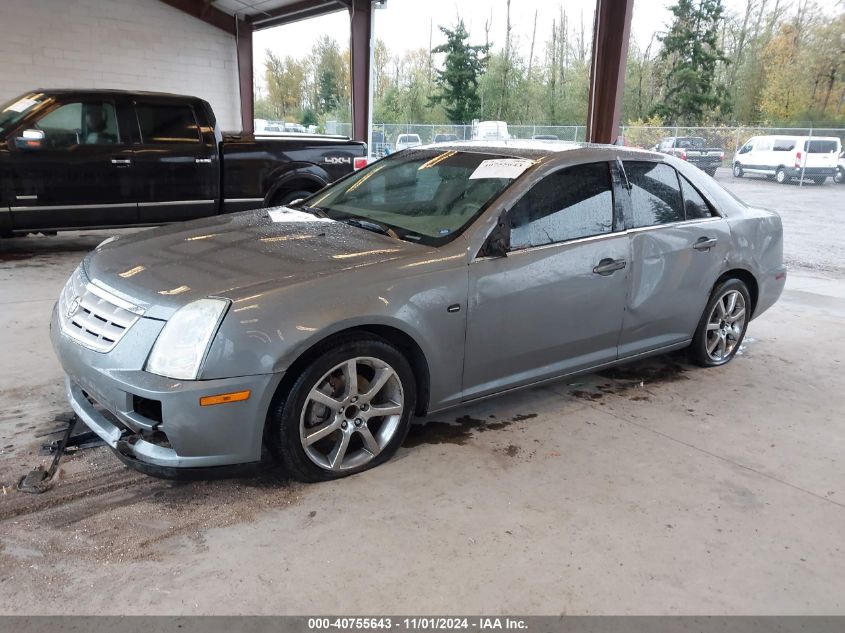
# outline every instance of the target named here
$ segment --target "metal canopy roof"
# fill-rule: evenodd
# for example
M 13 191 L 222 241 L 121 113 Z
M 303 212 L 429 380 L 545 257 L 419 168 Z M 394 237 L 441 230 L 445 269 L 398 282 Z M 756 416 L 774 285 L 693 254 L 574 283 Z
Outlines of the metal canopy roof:
M 236 15 L 240 18 L 244 18 L 251 22 L 255 30 L 292 22 L 333 12 L 348 9 L 350 2 L 341 0 L 210 0 L 210 6 L 230 15 Z

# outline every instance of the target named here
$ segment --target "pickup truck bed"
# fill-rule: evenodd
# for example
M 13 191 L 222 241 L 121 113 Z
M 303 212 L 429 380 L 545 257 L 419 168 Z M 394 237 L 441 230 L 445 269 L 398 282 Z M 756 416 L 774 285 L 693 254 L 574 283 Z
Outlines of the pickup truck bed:
M 92 228 L 154 225 L 283 203 L 311 193 L 352 171 L 366 155 L 366 145 L 343 137 L 297 134 L 268 137 L 220 132 L 211 105 L 195 97 L 156 93 L 107 90 L 36 90 L 0 106 L 0 235 Z

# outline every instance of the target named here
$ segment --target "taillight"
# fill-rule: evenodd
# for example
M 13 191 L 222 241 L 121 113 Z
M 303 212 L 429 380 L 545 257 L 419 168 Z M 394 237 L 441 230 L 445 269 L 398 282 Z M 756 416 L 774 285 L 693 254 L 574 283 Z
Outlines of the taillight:
M 367 166 L 368 162 L 367 157 L 355 157 L 353 161 L 353 166 L 354 170 L 358 170 L 363 168 Z
M 720 152 L 720 161 L 723 161 L 725 156 L 724 151 Z
M 681 150 L 680 159 L 685 160 L 687 160 L 687 155 L 686 150 Z
M 794 168 L 800 168 L 801 166 L 802 154 L 801 150 L 796 152 Z

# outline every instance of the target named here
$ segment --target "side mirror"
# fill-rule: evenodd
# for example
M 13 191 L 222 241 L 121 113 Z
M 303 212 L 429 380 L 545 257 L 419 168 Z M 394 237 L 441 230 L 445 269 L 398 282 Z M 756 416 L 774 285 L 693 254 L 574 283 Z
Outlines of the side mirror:
M 510 249 L 510 227 L 507 212 L 503 212 L 500 216 L 495 227 L 486 240 L 479 253 L 479 257 L 506 257 Z
M 27 129 L 22 132 L 21 135 L 15 138 L 15 146 L 19 149 L 27 150 L 40 149 L 43 147 L 43 142 L 46 136 L 42 130 L 34 129 Z

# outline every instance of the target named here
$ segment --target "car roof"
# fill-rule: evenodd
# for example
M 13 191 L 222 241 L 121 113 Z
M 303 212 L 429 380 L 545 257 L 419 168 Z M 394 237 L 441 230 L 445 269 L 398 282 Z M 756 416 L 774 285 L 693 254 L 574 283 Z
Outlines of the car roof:
M 567 152 L 577 152 L 581 155 L 597 155 L 603 159 L 608 160 L 618 157 L 623 158 L 647 158 L 663 160 L 666 155 L 648 150 L 622 146 L 564 141 L 524 139 L 510 139 L 508 140 L 471 140 L 418 146 L 410 151 L 422 151 L 428 149 L 451 151 L 479 152 L 531 159 L 535 159 L 547 156 L 560 156 Z
M 91 95 L 114 96 L 135 96 L 165 98 L 175 98 L 184 99 L 201 100 L 201 98 L 196 96 L 162 92 L 112 89 L 76 89 L 72 88 L 46 89 L 37 88 L 26 93 L 43 93 L 47 95 Z

